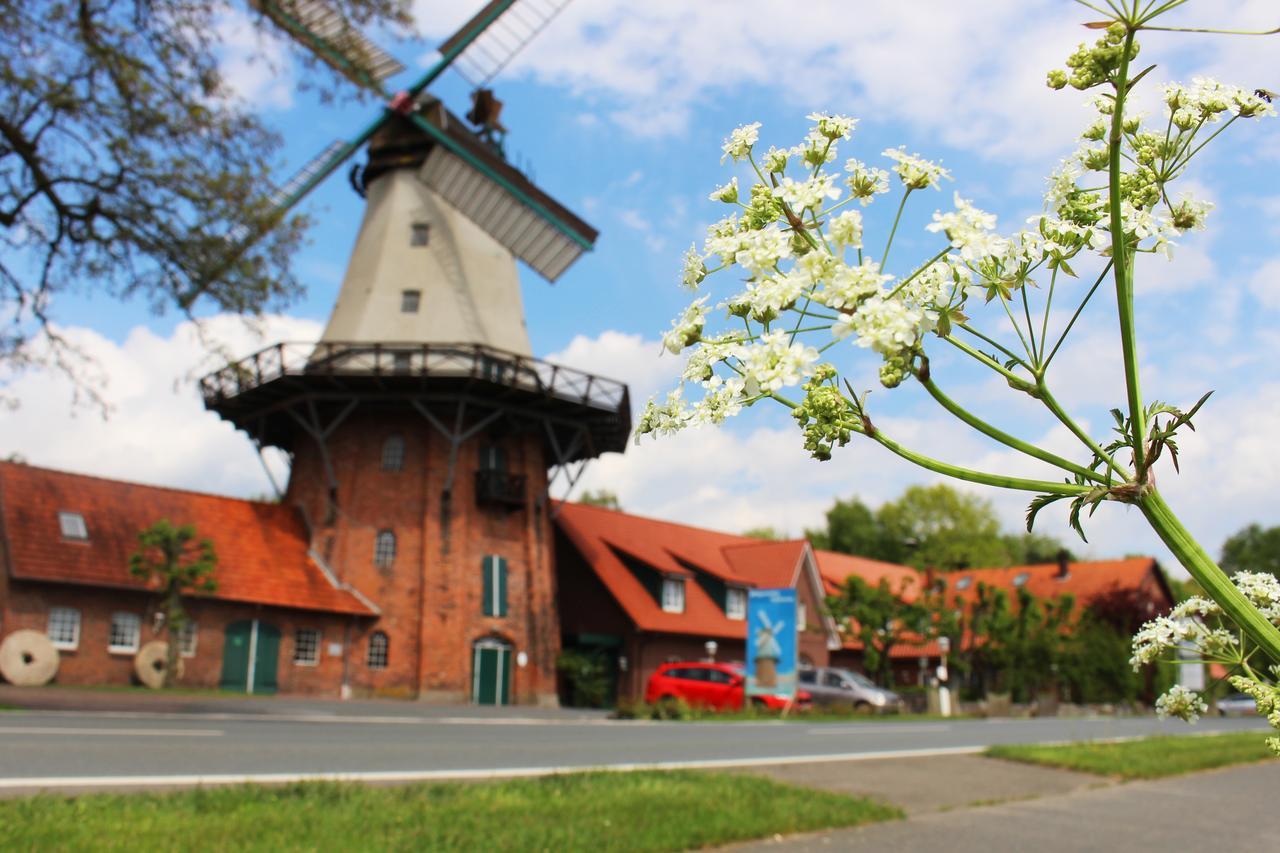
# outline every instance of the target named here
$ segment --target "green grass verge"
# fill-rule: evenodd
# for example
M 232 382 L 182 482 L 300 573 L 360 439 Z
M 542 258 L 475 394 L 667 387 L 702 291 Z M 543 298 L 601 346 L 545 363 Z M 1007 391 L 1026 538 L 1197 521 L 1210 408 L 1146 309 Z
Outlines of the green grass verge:
M 74 798 L 49 795 L 0 802 L 5 850 L 85 849 L 102 850 L 348 850 L 655 851 L 680 850 L 768 836 L 855 825 L 903 817 L 899 809 L 862 799 L 786 785 L 755 776 L 686 772 L 589 773 L 483 783 L 439 783 L 380 788 L 344 783 L 307 783 L 278 787 L 241 786 L 159 794 L 89 795 Z
M 988 756 L 1030 763 L 1040 764 L 1129 779 L 1149 779 L 1238 764 L 1255 762 L 1274 757 L 1263 741 L 1269 732 L 1260 731 L 1200 736 L 1161 736 L 1121 742 L 1086 742 L 1058 745 L 1003 745 L 990 747 L 986 752 Z

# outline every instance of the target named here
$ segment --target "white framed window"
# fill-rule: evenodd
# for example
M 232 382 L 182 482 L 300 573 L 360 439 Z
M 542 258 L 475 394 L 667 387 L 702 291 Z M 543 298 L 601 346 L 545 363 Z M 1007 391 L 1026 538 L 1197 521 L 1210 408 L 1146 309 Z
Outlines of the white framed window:
M 747 590 L 739 587 L 728 587 L 726 594 L 726 603 L 725 610 L 727 618 L 738 620 L 745 619 L 747 610 Z
M 685 588 L 683 579 L 671 578 L 664 578 L 662 584 L 662 609 L 667 612 L 682 613 L 685 609 Z
M 123 612 L 112 613 L 108 643 L 108 652 L 113 653 L 137 653 L 140 643 L 140 617 L 135 614 Z
M 185 658 L 193 658 L 196 654 L 198 635 L 198 624 L 193 620 L 188 619 L 182 625 L 177 634 L 180 655 Z
M 368 668 L 379 670 L 386 669 L 388 664 L 389 650 L 389 643 L 387 635 L 383 632 L 377 631 L 370 636 L 366 661 Z
M 802 631 L 806 630 L 807 624 L 807 605 L 802 601 L 797 600 L 797 614 L 796 618 L 797 622 L 797 631 Z
M 322 635 L 320 630 L 312 629 L 298 629 L 295 633 L 293 664 L 303 666 L 314 666 L 319 664 Z
M 418 313 L 421 299 L 421 291 L 417 290 L 402 290 L 401 313 Z
M 377 535 L 375 543 L 374 565 L 380 568 L 390 568 L 394 563 L 396 552 L 396 538 L 394 532 L 389 530 L 381 530 Z
M 382 448 L 381 467 L 382 471 L 398 472 L 403 469 L 405 454 L 405 442 L 403 437 L 399 435 L 391 435 L 385 441 Z
M 78 646 L 80 631 L 81 615 L 79 609 L 62 607 L 54 607 L 49 610 L 47 635 L 54 647 L 60 650 L 75 650 Z
M 61 534 L 65 539 L 76 540 L 88 540 L 87 527 L 83 515 L 75 512 L 59 511 L 58 517 Z

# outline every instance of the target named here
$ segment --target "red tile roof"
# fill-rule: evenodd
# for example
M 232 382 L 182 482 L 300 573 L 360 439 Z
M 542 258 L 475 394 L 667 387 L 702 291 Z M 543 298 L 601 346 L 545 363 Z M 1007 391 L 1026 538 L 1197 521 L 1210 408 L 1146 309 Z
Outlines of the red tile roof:
M 878 585 L 881 580 L 887 580 L 890 588 L 895 593 L 905 589 L 907 600 L 912 600 L 919 592 L 921 581 L 921 573 L 911 567 L 825 550 L 816 550 L 815 555 L 827 594 L 836 594 L 850 575 L 857 575 L 871 585 Z
M 308 537 L 300 515 L 289 507 L 55 471 L 23 464 L 0 462 L 0 514 L 11 576 L 17 579 L 68 583 L 99 587 L 146 589 L 146 585 L 129 574 L 129 557 L 136 552 L 139 532 L 163 517 L 176 524 L 193 524 L 199 536 L 212 540 L 218 558 L 216 599 L 300 609 L 366 615 L 377 612 L 350 590 L 338 587 L 308 555 Z M 68 540 L 61 535 L 58 513 L 64 511 L 82 514 L 89 534 L 87 541 Z
M 1000 568 L 974 569 L 936 574 L 935 582 L 945 581 L 948 600 L 957 595 L 970 602 L 975 598 L 978 585 L 982 583 L 1011 591 L 1019 585 L 1014 582 L 1021 574 L 1026 576 L 1023 586 L 1037 598 L 1055 598 L 1067 594 L 1075 595 L 1077 607 L 1084 607 L 1109 595 L 1129 593 L 1154 585 L 1151 594 L 1159 592 L 1164 601 L 1155 601 L 1156 608 L 1162 611 L 1173 604 L 1172 595 L 1155 559 L 1150 557 L 1136 557 L 1123 559 L 1067 563 L 1067 574 L 1061 577 L 1059 564 L 1051 563 Z M 965 577 L 970 580 L 963 590 L 956 587 Z
M 727 638 L 746 638 L 745 620 L 727 618 L 721 606 L 696 579 L 699 573 L 709 575 L 727 585 L 748 588 L 775 588 L 795 585 L 807 544 L 805 540 L 775 542 L 708 530 L 588 505 L 565 503 L 558 505 L 557 523 L 639 630 Z M 658 600 L 623 560 L 628 556 L 663 574 L 686 577 L 684 613 L 664 612 Z

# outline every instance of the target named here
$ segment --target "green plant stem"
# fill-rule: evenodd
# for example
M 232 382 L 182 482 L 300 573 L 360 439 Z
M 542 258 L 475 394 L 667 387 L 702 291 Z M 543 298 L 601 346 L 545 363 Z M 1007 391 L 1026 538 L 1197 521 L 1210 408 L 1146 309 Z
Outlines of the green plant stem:
M 1263 650 L 1275 661 L 1280 662 L 1280 629 L 1270 623 L 1242 593 L 1185 528 L 1155 489 L 1151 487 L 1137 500 L 1137 504 L 1157 534 L 1183 566 L 1233 621 Z
M 1141 473 L 1145 467 L 1146 424 L 1141 395 L 1133 298 L 1133 257 L 1128 250 L 1121 210 L 1121 150 L 1124 110 L 1127 100 L 1129 57 L 1136 33 L 1131 29 L 1127 33 L 1121 51 L 1122 59 L 1116 82 L 1116 94 L 1109 139 L 1109 211 L 1111 222 L 1113 268 L 1129 411 L 1132 425 L 1132 445 L 1135 469 Z
M 968 469 L 925 456 L 909 449 L 884 435 L 881 431 L 875 430 L 868 436 L 897 455 L 922 467 L 953 478 L 1000 488 L 1070 496 L 1083 495 L 1090 491 L 1091 487 L 1061 482 L 1030 480 Z
M 935 400 L 960 420 L 991 438 L 1023 453 L 1093 481 L 1101 483 L 1105 483 L 1105 478 L 1098 473 L 1008 434 L 974 415 L 951 399 L 930 379 L 920 379 L 922 384 Z
M 887 265 L 887 259 L 907 200 L 912 192 L 912 188 L 908 187 L 904 193 L 895 217 L 880 263 L 880 269 L 883 273 Z
M 1128 481 L 1130 477 L 1129 473 L 1121 466 L 1086 432 L 1071 417 L 1054 397 L 1041 376 L 1036 385 L 1039 398 L 1061 423 L 1067 427 L 1080 441 L 1106 463 L 1111 470 L 1123 480 Z
M 1030 381 L 1019 376 L 976 349 L 951 335 L 947 335 L 943 339 L 991 369 L 1003 376 L 1011 386 L 1023 391 L 1034 391 L 1034 384 Z
M 935 263 L 943 258 L 951 251 L 951 247 L 947 246 L 928 261 L 903 280 L 885 297 L 885 301 L 889 301 L 896 297 L 907 285 Z M 883 265 L 880 270 L 883 271 Z
M 955 325 L 970 334 L 987 343 L 1015 361 L 1024 368 L 1031 370 L 1030 365 L 1026 363 L 1023 359 L 1002 345 L 997 341 L 981 332 L 964 322 L 960 322 Z
M 1110 260 L 1076 309 L 1067 325 L 1047 357 L 1043 361 L 1041 368 L 1042 372 L 1046 370 L 1077 320 L 1089 301 L 1109 272 L 1114 261 Z

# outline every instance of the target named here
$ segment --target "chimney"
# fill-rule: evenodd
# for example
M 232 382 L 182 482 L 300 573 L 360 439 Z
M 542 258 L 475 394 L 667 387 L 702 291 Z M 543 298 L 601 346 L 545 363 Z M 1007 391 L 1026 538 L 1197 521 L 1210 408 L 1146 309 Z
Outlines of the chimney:
M 1065 580 L 1070 576 L 1069 565 L 1069 552 L 1065 549 L 1060 549 L 1057 556 L 1058 567 L 1056 577 L 1059 580 Z

